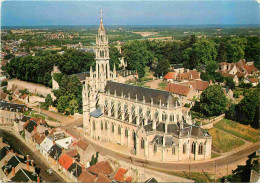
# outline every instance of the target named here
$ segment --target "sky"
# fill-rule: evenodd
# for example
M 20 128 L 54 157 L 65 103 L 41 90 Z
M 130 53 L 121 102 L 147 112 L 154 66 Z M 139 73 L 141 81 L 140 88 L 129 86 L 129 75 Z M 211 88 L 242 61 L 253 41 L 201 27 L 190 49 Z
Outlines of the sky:
M 260 14 L 259 3 L 255 0 L 209 0 L 203 1 L 195 0 L 191 0 L 152 1 L 104 1 L 3 1 L 1 4 L 1 26 L 36 26 L 59 25 L 99 25 L 100 10 L 103 9 L 103 20 L 105 25 L 209 25 L 260 24 Z

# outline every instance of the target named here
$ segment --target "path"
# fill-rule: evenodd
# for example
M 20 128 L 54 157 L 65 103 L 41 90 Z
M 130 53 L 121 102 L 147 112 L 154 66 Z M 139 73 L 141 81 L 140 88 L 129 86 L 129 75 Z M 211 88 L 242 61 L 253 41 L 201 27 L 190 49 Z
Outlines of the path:
M 158 89 L 159 88 L 159 84 L 163 81 L 161 79 L 157 80 L 159 79 L 155 80 L 153 80 L 145 83 L 145 86 L 148 86 L 152 89 Z

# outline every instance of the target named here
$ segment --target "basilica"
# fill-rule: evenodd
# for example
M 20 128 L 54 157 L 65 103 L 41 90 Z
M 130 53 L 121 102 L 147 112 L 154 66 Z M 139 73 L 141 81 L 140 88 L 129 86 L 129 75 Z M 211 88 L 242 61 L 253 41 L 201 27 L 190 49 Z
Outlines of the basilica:
M 167 91 L 153 89 L 136 86 L 124 83 L 124 78 L 131 76 L 136 77 L 136 73 L 132 73 L 126 70 L 117 72 L 115 67 L 110 69 L 109 62 L 109 49 L 108 38 L 103 24 L 102 13 L 101 15 L 100 24 L 96 38 L 96 46 L 95 50 L 96 58 L 96 64 L 95 71 L 91 68 L 89 72 L 84 76 L 82 97 L 83 103 L 83 126 L 85 135 L 102 142 L 112 142 L 130 148 L 129 152 L 134 156 L 140 157 L 147 160 L 161 161 L 165 162 L 187 160 L 191 159 L 196 160 L 202 160 L 211 158 L 211 153 L 212 139 L 211 135 L 200 127 L 193 124 L 189 109 L 182 107 L 182 100 L 176 96 Z

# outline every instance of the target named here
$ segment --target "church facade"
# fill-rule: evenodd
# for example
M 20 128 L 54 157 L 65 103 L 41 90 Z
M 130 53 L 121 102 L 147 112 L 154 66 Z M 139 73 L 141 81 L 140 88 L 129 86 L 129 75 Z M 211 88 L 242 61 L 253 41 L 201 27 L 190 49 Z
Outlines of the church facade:
M 89 74 L 85 79 L 83 83 L 83 90 L 82 94 L 83 106 L 83 126 L 85 135 L 89 136 L 94 139 L 107 142 L 107 141 L 126 146 L 130 149 L 131 154 L 148 160 L 165 161 L 176 161 L 192 159 L 197 160 L 207 159 L 211 158 L 211 151 L 212 139 L 211 135 L 206 132 L 198 126 L 194 125 L 191 118 L 190 111 L 182 107 L 182 100 L 169 92 L 165 91 L 141 87 L 122 83 L 115 67 L 111 70 L 109 66 L 109 49 L 108 38 L 103 23 L 102 14 L 100 24 L 96 41 L 96 68 L 94 72 L 91 67 Z

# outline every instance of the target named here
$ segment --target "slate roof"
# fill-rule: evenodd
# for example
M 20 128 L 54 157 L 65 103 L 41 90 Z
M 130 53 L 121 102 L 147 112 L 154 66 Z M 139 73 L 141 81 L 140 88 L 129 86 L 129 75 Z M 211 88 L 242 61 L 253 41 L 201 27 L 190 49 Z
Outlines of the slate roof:
M 25 111 L 26 107 L 27 109 L 26 105 L 11 103 L 0 101 L 0 105 L 2 110 L 9 110 L 21 112 Z
M 48 153 L 49 153 L 50 157 L 51 157 L 56 160 L 58 160 L 58 159 L 62 152 L 62 149 L 59 145 L 55 144 L 50 148 L 50 149 Z
M 81 182 L 95 182 L 96 176 L 95 176 L 88 171 L 86 170 L 84 170 L 80 175 L 78 178 L 78 181 Z
M 128 98 L 128 94 L 130 94 L 130 98 L 135 100 L 137 95 L 138 102 L 139 101 L 143 101 L 143 97 L 145 97 L 145 102 L 150 103 L 153 98 L 153 104 L 159 105 L 161 99 L 161 102 L 164 107 L 165 106 L 167 105 L 167 101 L 169 101 L 169 105 L 172 106 L 174 105 L 175 101 L 175 100 L 171 93 L 166 91 L 159 90 L 142 87 L 115 82 L 111 81 L 107 81 L 107 84 L 105 88 L 105 92 L 110 92 L 110 94 L 114 95 L 116 90 L 116 95 L 120 97 L 121 97 L 122 93 L 124 98 Z
M 0 151 L 0 162 L 6 155 L 8 150 L 8 153 L 10 151 L 8 147 L 4 146 Z
M 167 134 L 177 136 L 184 137 L 189 136 L 189 133 L 192 136 L 200 138 L 203 138 L 209 135 L 209 134 L 200 127 L 195 125 L 190 125 L 186 123 L 183 123 L 183 127 L 181 130 L 178 124 L 168 124 L 167 129 Z M 159 123 L 158 125 L 157 123 L 156 130 L 158 132 L 163 132 L 163 134 L 165 130 L 164 127 L 164 123 Z M 151 123 L 146 125 L 145 124 L 144 128 L 147 132 L 152 131 L 152 125 Z M 169 140 L 169 144 L 173 141 L 169 138 L 167 141 Z
M 2 168 L 3 173 L 4 172 L 5 168 L 8 174 L 12 171 L 12 167 L 16 167 L 19 163 L 24 163 L 24 159 L 19 157 L 15 155 L 7 162 L 7 165 L 4 165 Z
M 100 108 L 96 108 L 94 111 L 90 112 L 90 116 L 97 118 L 101 116 L 103 114 L 101 109 Z
M 81 72 L 83 73 L 79 73 L 70 75 L 71 78 L 71 76 L 75 76 L 81 81 L 82 81 L 86 79 L 86 77 L 90 77 L 90 73 L 88 72 Z
M 26 124 L 25 125 L 24 127 L 26 131 L 27 130 L 30 134 L 34 129 L 34 127 L 37 127 L 37 123 L 35 121 L 31 120 Z
M 151 177 L 151 178 L 145 181 L 144 183 L 158 183 L 158 181 L 153 177 Z
M 11 181 L 14 182 L 37 182 L 37 174 L 26 170 L 24 169 L 20 169 L 15 175 L 15 176 L 11 178 Z
M 22 116 L 24 117 L 20 120 L 24 122 L 25 122 L 29 120 L 30 120 L 31 117 L 29 116 Z
M 71 164 L 71 165 L 68 169 L 69 172 L 72 172 L 75 177 L 78 178 L 82 172 L 82 167 L 77 163 L 75 162 Z

